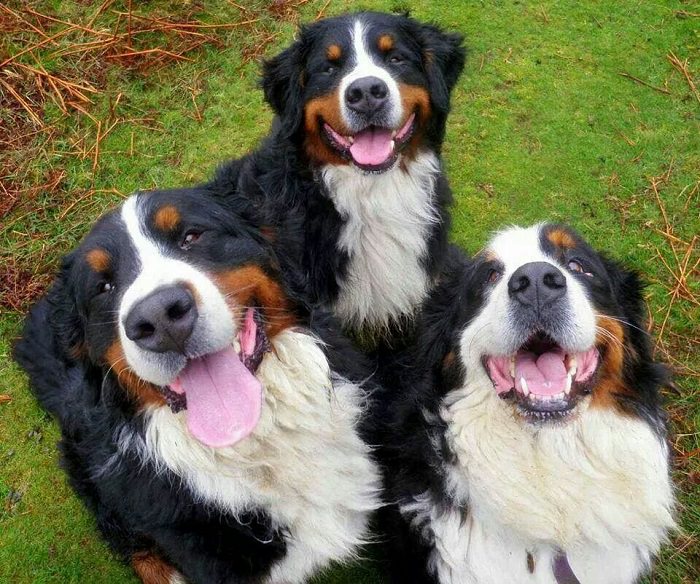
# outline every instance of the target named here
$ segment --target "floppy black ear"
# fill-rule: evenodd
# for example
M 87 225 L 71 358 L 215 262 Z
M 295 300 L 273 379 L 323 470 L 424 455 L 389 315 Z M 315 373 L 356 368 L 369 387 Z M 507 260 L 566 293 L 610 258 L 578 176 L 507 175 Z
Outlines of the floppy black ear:
M 603 258 L 603 262 L 607 273 L 610 279 L 614 297 L 617 301 L 619 308 L 622 312 L 625 320 L 641 328 L 642 328 L 645 321 L 645 310 L 643 294 L 644 285 L 640 278 L 638 273 L 625 267 L 616 261 L 607 258 Z
M 433 107 L 445 113 L 449 110 L 450 94 L 456 84 L 465 64 L 466 50 L 463 46 L 464 37 L 458 33 L 447 33 L 435 26 L 422 23 L 419 30 L 419 38 L 421 42 L 425 69 L 433 98 Z
M 457 246 L 451 245 L 448 249 L 442 270 L 439 277 L 440 281 L 424 304 L 419 318 L 420 336 L 419 342 L 421 345 L 417 359 L 425 359 L 420 367 L 432 369 L 440 374 L 444 373 L 444 365 L 449 365 L 452 370 L 453 359 L 447 357 L 456 347 L 456 340 L 461 331 L 463 310 L 466 302 L 471 300 L 466 295 L 468 288 L 465 283 L 475 265 Z M 459 360 L 454 360 L 454 365 L 459 365 Z
M 262 85 L 265 98 L 278 116 L 282 131 L 285 137 L 290 137 L 299 130 L 303 116 L 303 110 L 304 66 L 306 58 L 306 42 L 304 38 L 305 29 L 302 28 L 298 39 L 289 47 L 276 56 L 263 62 L 263 70 Z
M 65 260 L 61 271 L 47 294 L 32 307 L 25 320 L 22 336 L 14 347 L 14 358 L 29 376 L 31 389 L 45 409 L 62 419 L 66 398 L 65 389 L 73 384 L 83 339 L 81 322 L 73 296 L 69 292 L 67 276 L 72 261 L 70 257 Z

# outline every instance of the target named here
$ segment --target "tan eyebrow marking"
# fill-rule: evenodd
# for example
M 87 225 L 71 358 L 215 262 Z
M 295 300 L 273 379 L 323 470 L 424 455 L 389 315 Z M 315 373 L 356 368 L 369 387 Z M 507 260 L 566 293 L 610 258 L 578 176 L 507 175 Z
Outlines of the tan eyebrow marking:
M 575 247 L 576 245 L 574 238 L 570 234 L 565 231 L 561 229 L 554 229 L 547 234 L 547 239 L 554 245 L 560 248 L 571 249 Z
M 86 255 L 86 260 L 88 264 L 95 272 L 102 273 L 108 271 L 111 263 L 111 257 L 104 249 L 96 248 L 89 251 Z
M 154 217 L 154 225 L 159 229 L 163 231 L 172 231 L 179 225 L 181 218 L 180 213 L 176 207 L 172 205 L 166 205 L 160 208 L 159 208 Z
M 335 61 L 339 60 L 342 55 L 342 50 L 340 46 L 336 44 L 328 46 L 326 53 L 327 58 L 331 61 Z
M 394 46 L 394 40 L 389 34 L 384 34 L 379 37 L 378 42 L 378 48 L 383 52 L 387 52 L 391 50 Z

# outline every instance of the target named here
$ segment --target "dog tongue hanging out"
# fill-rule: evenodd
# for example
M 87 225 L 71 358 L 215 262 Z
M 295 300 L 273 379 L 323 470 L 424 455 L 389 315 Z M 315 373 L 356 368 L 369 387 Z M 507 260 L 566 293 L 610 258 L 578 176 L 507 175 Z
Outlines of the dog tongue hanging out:
M 332 561 L 353 557 L 366 535 L 369 515 L 379 504 L 377 472 L 358 428 L 367 397 L 358 382 L 371 391 L 370 372 L 324 312 L 310 311 L 299 293 L 301 275 L 277 253 L 286 247 L 286 234 L 263 235 L 262 221 L 247 199 L 202 188 L 133 195 L 119 210 L 101 219 L 75 252 L 71 253 L 49 295 L 32 310 L 15 356 L 28 372 L 34 393 L 61 424 L 63 462 L 75 489 L 92 509 L 107 540 L 147 584 L 182 581 L 193 583 L 230 582 L 301 583 Z
M 293 220 L 304 225 L 304 239 L 290 251 L 306 271 L 313 299 L 330 306 L 346 328 L 365 337 L 403 339 L 416 309 L 431 286 L 443 260 L 447 239 L 450 192 L 442 169 L 440 153 L 452 91 L 463 68 L 465 56 L 461 37 L 403 16 L 365 12 L 323 20 L 303 27 L 291 46 L 264 64 L 263 85 L 266 99 L 278 116 L 269 137 L 257 151 L 222 168 L 213 185 L 234 185 L 239 192 L 272 209 L 278 224 Z
M 262 402 L 262 387 L 255 375 L 257 367 L 253 368 L 252 364 L 259 365 L 266 342 L 265 332 L 255 323 L 254 309 L 248 308 L 238 337 L 240 353 L 232 346 L 210 354 L 190 360 L 168 388 L 186 400 L 187 425 L 192 435 L 209 446 L 216 447 L 231 446 L 251 433 L 259 421 Z M 250 364 L 250 368 L 245 366 L 246 361 Z

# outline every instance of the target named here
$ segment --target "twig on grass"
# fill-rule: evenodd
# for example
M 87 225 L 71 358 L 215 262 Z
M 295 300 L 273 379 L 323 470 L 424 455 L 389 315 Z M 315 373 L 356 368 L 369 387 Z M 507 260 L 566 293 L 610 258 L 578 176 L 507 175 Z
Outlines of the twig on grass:
M 700 96 L 694 82 L 689 70 L 689 61 L 687 58 L 682 62 L 672 51 L 668 53 L 667 58 L 674 68 L 681 73 L 686 80 L 697 101 L 700 103 Z
M 331 0 L 326 0 L 325 4 L 323 6 L 315 16 L 315 20 L 320 20 L 324 15 L 325 11 L 329 5 Z
M 672 93 L 668 89 L 660 87 L 655 86 L 639 78 L 629 74 L 625 72 L 619 72 L 618 74 L 623 77 L 627 78 L 635 82 L 650 88 L 658 92 L 669 95 Z

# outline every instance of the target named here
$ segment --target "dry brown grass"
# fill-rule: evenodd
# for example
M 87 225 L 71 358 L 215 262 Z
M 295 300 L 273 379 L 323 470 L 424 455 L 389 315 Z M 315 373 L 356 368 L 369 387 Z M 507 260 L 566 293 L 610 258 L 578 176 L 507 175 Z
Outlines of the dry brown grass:
M 0 176 L 0 218 L 9 230 L 22 219 L 41 212 L 42 201 L 50 200 L 52 205 L 61 210 L 57 218 L 62 219 L 85 203 L 94 194 L 95 178 L 99 171 L 103 141 L 122 123 L 150 130 L 156 129 L 157 122 L 150 116 L 124 116 L 121 102 L 124 94 L 108 95 L 114 74 L 147 78 L 162 69 L 178 63 L 195 61 L 203 47 L 224 48 L 234 31 L 242 31 L 244 61 L 259 59 L 276 36 L 264 17 L 296 21 L 298 8 L 308 0 L 272 2 L 262 13 L 232 2 L 235 17 L 225 22 L 204 22 L 204 4 L 196 2 L 167 7 L 167 13 L 129 1 L 104 0 L 92 10 L 80 10 L 80 19 L 38 8 L 31 2 L 0 3 Z M 23 258 L 0 251 L 0 306 L 20 311 L 43 290 L 47 280 L 45 257 Z M 93 188 L 80 193 L 68 192 L 63 184 L 66 175 L 62 161 L 70 157 L 89 162 L 93 175 Z M 198 97 L 202 94 L 205 71 L 201 71 L 187 87 L 192 101 L 192 116 L 200 123 L 203 118 Z

